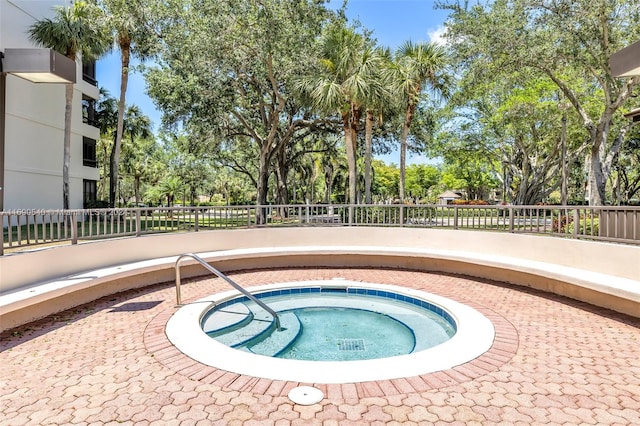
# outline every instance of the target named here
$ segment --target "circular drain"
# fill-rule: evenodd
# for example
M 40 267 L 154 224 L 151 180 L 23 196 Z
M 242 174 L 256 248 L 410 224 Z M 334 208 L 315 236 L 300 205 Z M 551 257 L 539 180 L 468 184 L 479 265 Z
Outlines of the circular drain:
M 307 386 L 300 386 L 292 389 L 288 394 L 289 399 L 295 403 L 301 405 L 312 405 L 317 403 L 321 401 L 324 397 L 323 392 L 319 389 Z

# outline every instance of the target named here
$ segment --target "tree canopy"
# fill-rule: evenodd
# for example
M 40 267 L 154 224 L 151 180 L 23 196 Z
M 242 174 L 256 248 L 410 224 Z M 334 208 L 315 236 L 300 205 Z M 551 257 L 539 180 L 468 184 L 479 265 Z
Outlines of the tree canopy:
M 102 0 L 102 4 L 113 19 L 112 28 L 122 48 L 133 31 L 144 27 L 144 53 L 154 54 L 145 72 L 149 94 L 163 114 L 164 165 L 172 171 L 171 179 L 156 176 L 149 181 L 162 182 L 167 194 L 180 187 L 194 203 L 199 196 L 217 191 L 238 200 L 264 205 L 271 203 L 344 201 L 348 203 L 433 200 L 433 193 L 447 188 L 464 192 L 467 198 L 519 204 L 629 202 L 638 195 L 637 161 L 634 149 L 637 131 L 624 116 L 640 93 L 640 77 L 614 78 L 608 61 L 611 54 L 640 38 L 640 12 L 633 0 L 497 0 L 485 2 L 442 0 L 437 6 L 448 11 L 445 45 L 407 40 L 393 55 L 388 47 L 379 45 L 372 31 L 346 18 L 345 8 L 330 11 L 322 0 L 175 0 L 146 3 L 138 15 L 139 28 L 125 25 L 114 11 L 120 0 Z M 386 152 L 396 144 L 400 148 L 400 165 L 385 165 L 372 158 L 377 153 Z M 407 149 L 433 158 L 438 165 L 407 165 Z M 135 161 L 114 159 L 135 175 Z M 257 209 L 257 223 L 264 221 L 265 209 Z
M 556 103 L 570 105 L 572 113 L 582 126 L 584 134 L 583 148 L 586 152 L 587 194 L 590 204 L 599 205 L 606 201 L 606 182 L 611 172 L 612 161 L 618 154 L 631 124 L 624 121 L 618 111 L 628 107 L 630 97 L 639 90 L 640 76 L 626 79 L 617 79 L 612 76 L 608 60 L 613 53 L 638 39 L 640 35 L 640 14 L 636 2 L 627 0 L 496 0 L 485 4 L 478 3 L 471 6 L 465 1 L 440 1 L 439 6 L 452 11 L 447 24 L 447 38 L 460 66 L 469 77 L 481 84 L 491 83 L 527 71 L 530 78 L 550 81 L 557 90 Z

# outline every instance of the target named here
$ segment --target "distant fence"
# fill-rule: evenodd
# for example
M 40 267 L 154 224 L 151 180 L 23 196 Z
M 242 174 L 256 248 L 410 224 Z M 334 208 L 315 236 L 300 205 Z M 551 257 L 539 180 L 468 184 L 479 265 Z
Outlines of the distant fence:
M 171 232 L 196 232 L 200 230 L 287 226 L 379 226 L 475 230 L 517 233 L 526 233 L 634 244 L 640 244 L 640 207 L 538 206 L 404 205 L 323 205 L 286 205 L 191 207 L 155 207 L 120 209 L 55 210 L 26 209 L 0 212 L 3 225 L 3 237 L 0 255 L 11 249 L 64 242 L 76 244 L 80 241 Z

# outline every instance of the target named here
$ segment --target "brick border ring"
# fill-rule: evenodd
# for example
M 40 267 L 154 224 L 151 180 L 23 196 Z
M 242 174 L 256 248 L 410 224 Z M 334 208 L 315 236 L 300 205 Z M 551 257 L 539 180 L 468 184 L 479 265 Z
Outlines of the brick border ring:
M 485 306 L 450 295 L 442 295 L 472 307 L 488 318 L 493 324 L 495 331 L 495 338 L 489 350 L 472 360 L 452 368 L 418 376 L 369 382 L 336 384 L 308 383 L 326 392 L 327 387 L 338 386 L 349 388 L 356 391 L 363 397 L 387 396 L 415 392 L 421 392 L 448 387 L 469 381 L 497 370 L 506 363 L 516 354 L 518 347 L 518 334 L 516 329 L 507 319 Z M 230 390 L 286 397 L 290 391 L 302 383 L 267 379 L 234 373 L 199 363 L 181 352 L 171 344 L 165 333 L 165 327 L 169 319 L 175 312 L 175 307 L 165 309 L 151 320 L 144 331 L 144 345 L 156 360 L 167 368 L 190 379 L 217 386 Z

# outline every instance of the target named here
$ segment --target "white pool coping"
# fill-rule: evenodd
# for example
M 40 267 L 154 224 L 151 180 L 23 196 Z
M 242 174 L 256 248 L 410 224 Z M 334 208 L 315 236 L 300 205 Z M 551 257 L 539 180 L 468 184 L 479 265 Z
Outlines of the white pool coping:
M 249 288 L 252 293 L 288 288 L 330 286 L 353 287 L 387 291 L 425 300 L 448 311 L 457 323 L 457 332 L 451 339 L 432 348 L 406 355 L 361 361 L 307 361 L 273 358 L 233 349 L 207 336 L 201 327 L 201 319 L 211 306 L 239 296 L 237 291 L 229 291 L 209 296 L 181 307 L 169 320 L 166 327 L 166 334 L 171 343 L 182 352 L 200 363 L 235 373 L 274 380 L 283 380 L 304 383 L 349 383 L 410 377 L 449 369 L 473 360 L 491 348 L 495 337 L 495 329 L 490 320 L 476 310 L 466 305 L 438 295 L 403 287 L 339 279 L 341 280 L 318 280 L 280 283 Z

